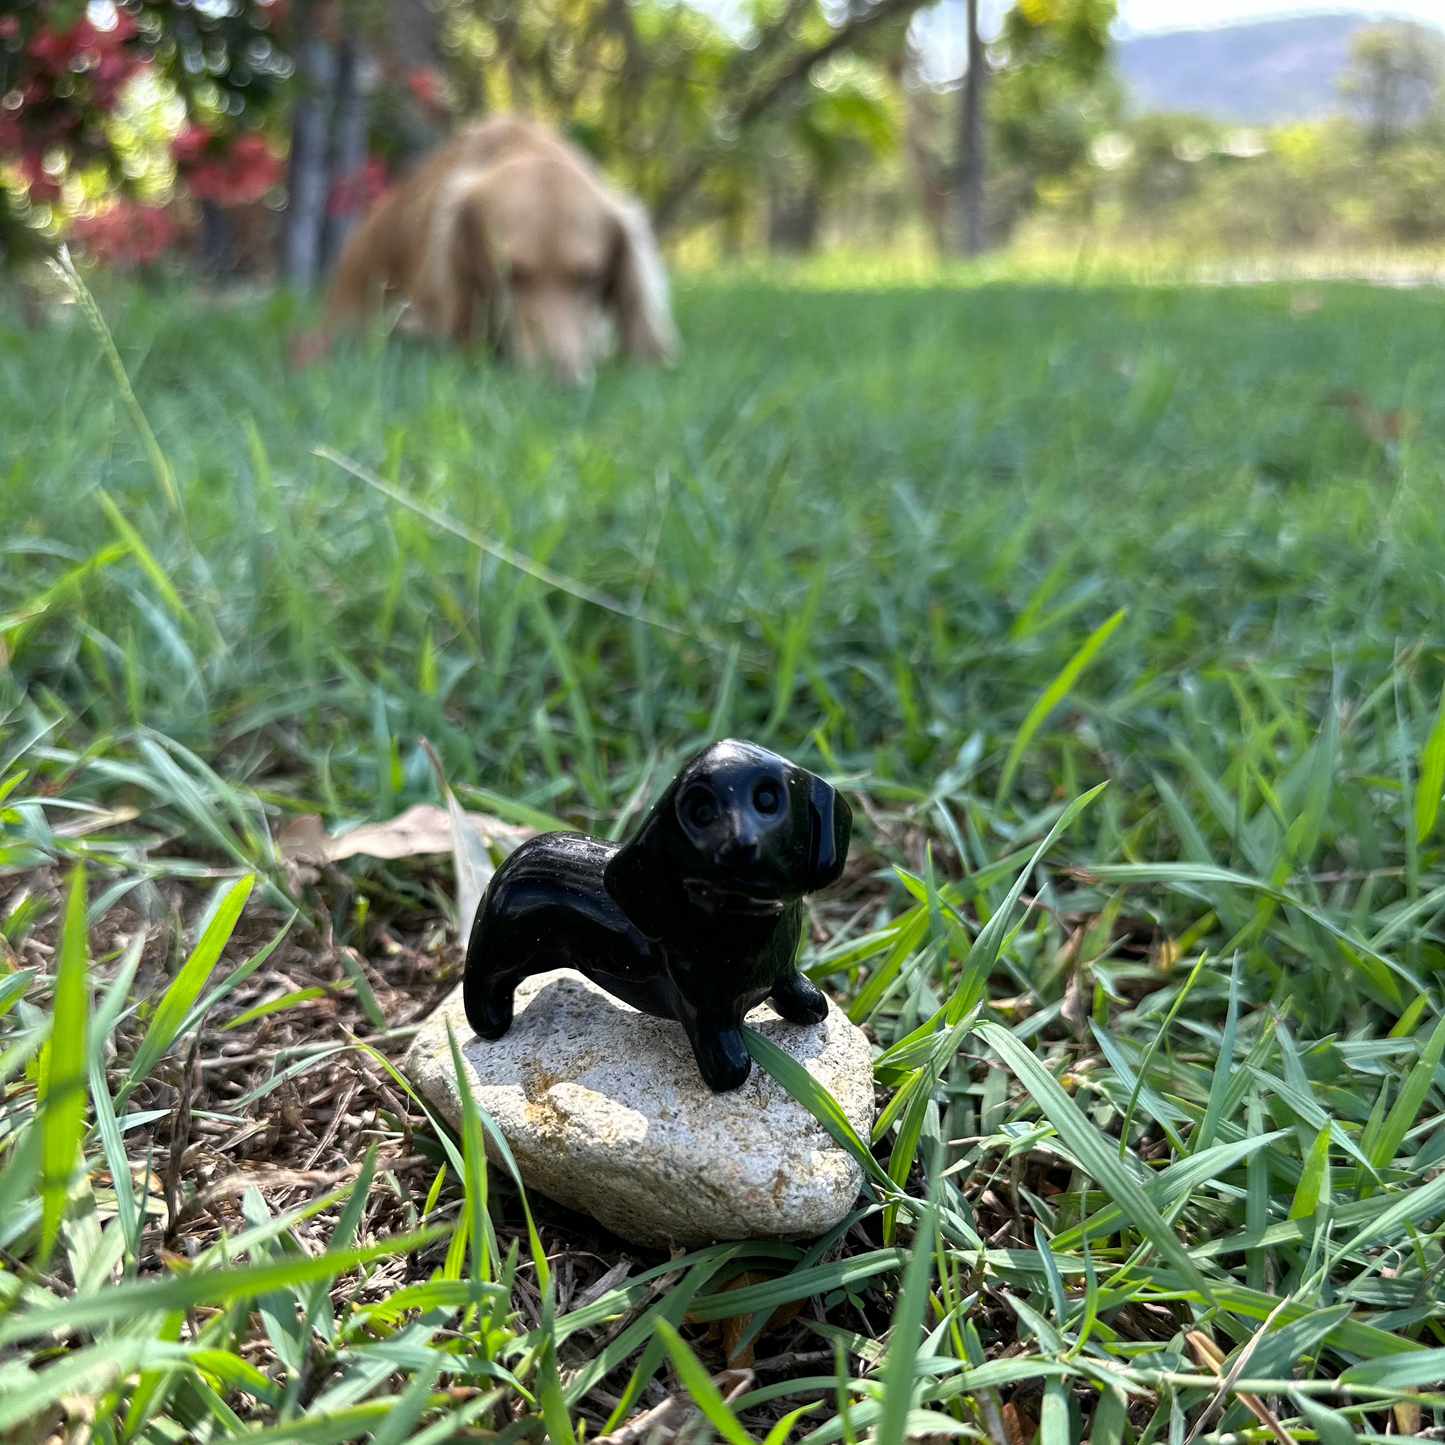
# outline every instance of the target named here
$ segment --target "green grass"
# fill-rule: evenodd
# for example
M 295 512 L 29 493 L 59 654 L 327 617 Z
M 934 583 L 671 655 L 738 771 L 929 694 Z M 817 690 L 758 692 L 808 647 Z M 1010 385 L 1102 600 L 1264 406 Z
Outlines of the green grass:
M 1215 1394 L 1190 1332 L 1245 1365 L 1203 1430 L 1265 1439 L 1239 1394 L 1253 1394 L 1299 1438 L 1381 1433 L 1404 1389 L 1445 1381 L 1445 1192 L 1442 788 L 1445 784 L 1445 295 L 1338 285 L 1236 289 L 1056 285 L 1008 276 L 945 288 L 792 289 L 756 279 L 698 280 L 677 297 L 688 354 L 674 374 L 612 369 L 579 394 L 412 346 L 358 345 L 314 372 L 287 371 L 285 300 L 214 307 L 124 291 L 100 298 L 158 451 L 149 451 L 97 338 L 78 312 L 42 335 L 0 328 L 0 648 L 0 925 L 12 974 L 0 980 L 6 1097 L 0 1163 L 0 1429 L 51 1419 L 61 1398 L 87 1397 L 97 1438 L 437 1439 L 451 1429 L 566 1444 L 621 1421 L 657 1370 L 704 1411 L 697 1428 L 761 1439 L 798 1404 L 820 1403 L 788 1428 L 815 1441 L 976 1430 L 1006 1445 L 1005 1412 L 1042 1442 L 1182 1439 Z M 478 1157 L 481 1123 L 457 1139 L 391 1098 L 380 1171 L 288 1214 L 257 1193 L 231 1231 L 179 1264 L 176 1225 L 204 1186 L 167 1163 L 167 1229 L 118 1180 L 184 1145 L 180 1059 L 254 1027 L 262 970 L 208 995 L 295 907 L 311 952 L 355 946 L 285 1018 L 336 1005 L 385 1054 L 376 994 L 389 936 L 414 940 L 451 906 L 444 874 L 354 865 L 313 883 L 282 867 L 271 837 L 295 811 L 381 819 L 437 792 L 424 737 L 466 802 L 619 834 L 688 748 L 724 732 L 754 737 L 845 783 L 857 803 L 856 863 L 839 897 L 819 905 L 803 965 L 871 1027 L 891 1105 L 871 1142 L 869 1191 L 831 1253 L 767 1246 L 698 1252 L 658 1295 L 637 1275 L 577 1312 L 547 1259 L 574 1226 L 539 1213 Z M 837 1369 L 701 1388 L 719 1363 L 691 1323 L 811 1297 Z M 403 1132 L 446 1175 L 423 1208 L 395 1183 L 388 1232 L 368 1223 Z M 233 915 L 226 878 L 257 874 L 268 927 L 211 972 Z M 132 961 L 105 922 L 138 878 L 159 893 Z M 175 884 L 225 876 L 184 948 Z M 338 1067 L 312 1034 L 274 1069 Z M 718 1287 L 744 1268 L 779 1276 L 722 1305 Z M 316 449 L 323 446 L 432 513 L 413 511 Z M 65 910 L 60 887 L 83 857 L 90 888 Z M 287 1083 L 237 1109 L 243 1123 L 289 1098 Z M 90 808 L 119 809 L 92 835 L 63 828 Z M 104 956 L 86 965 L 83 900 Z M 90 1043 L 74 1043 L 95 978 Z

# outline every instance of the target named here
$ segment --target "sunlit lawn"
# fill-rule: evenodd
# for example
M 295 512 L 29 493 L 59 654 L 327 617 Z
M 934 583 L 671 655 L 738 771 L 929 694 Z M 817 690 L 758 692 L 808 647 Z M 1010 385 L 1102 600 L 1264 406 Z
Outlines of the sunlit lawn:
M 704 1295 L 741 1269 L 793 1270 L 752 1307 L 818 1295 L 819 1329 L 848 1348 L 841 1385 L 762 1390 L 736 1402 L 751 1433 L 815 1398 L 797 1432 L 878 1429 L 891 1443 L 907 1422 L 873 1401 L 877 1335 L 900 1309 L 881 1372 L 897 1395 L 919 1349 L 964 1363 L 923 1367 L 912 1404 L 997 1435 L 1000 1404 L 1102 1441 L 1164 1430 L 1209 1398 L 1183 1334 L 1202 1329 L 1228 1354 L 1290 1293 L 1293 1334 L 1259 1348 L 1244 1376 L 1321 1438 L 1336 1423 L 1278 1381 L 1445 1343 L 1437 1318 L 1445 1110 L 1438 1077 L 1445 863 L 1435 824 L 1445 765 L 1438 711 L 1445 657 L 1445 293 L 1336 284 L 1217 288 L 1041 282 L 997 268 L 943 287 L 695 278 L 677 290 L 687 356 L 673 373 L 608 368 L 586 392 L 560 392 L 476 360 L 373 338 L 300 375 L 286 367 L 287 335 L 305 321 L 280 298 L 216 307 L 176 294 L 102 289 L 98 296 L 165 463 L 150 455 L 94 334 L 74 307 L 43 333 L 0 325 L 1 793 L 15 772 L 0 861 L 0 926 L 32 998 L 0 1019 L 18 1062 L 48 1028 L 57 887 L 85 843 L 56 833 L 65 800 L 136 808 L 113 853 L 91 849 L 91 888 L 181 859 L 256 870 L 307 910 L 300 937 L 327 911 L 366 957 L 445 916 L 446 874 L 371 869 L 306 884 L 280 867 L 269 836 L 301 810 L 340 824 L 438 796 L 420 739 L 431 740 L 464 801 L 523 821 L 544 813 L 599 833 L 624 827 L 689 748 L 728 732 L 761 740 L 852 788 L 860 828 L 845 894 L 819 908 L 804 961 L 887 1049 L 878 1082 L 913 1091 L 878 1140 L 877 1204 L 837 1249 L 864 1262 L 850 1291 L 804 1252 L 706 1254 Z M 490 1353 L 550 1402 L 546 1431 L 612 1414 L 659 1316 L 609 1348 L 600 1321 L 645 1303 L 645 1285 L 558 1326 L 458 1287 L 262 1349 L 267 1386 L 236 1366 L 262 1332 L 243 1281 L 189 1297 L 231 1307 L 186 1325 L 147 1439 L 188 1428 L 179 1379 L 204 1385 L 212 1437 L 310 1411 L 326 1440 L 371 1431 L 395 1394 L 424 1422 L 460 1408 L 455 1361 L 401 1355 L 358 1394 L 331 1394 L 365 1342 L 426 1325 L 417 1349 Z M 170 1258 L 138 1231 L 117 1248 L 155 1296 L 87 1316 L 86 1335 L 128 1383 L 95 1388 L 118 1441 L 146 1352 L 174 1303 Z M 60 1256 L 39 1276 L 39 1203 L 4 1238 L 1 1338 L 41 1351 L 48 1296 L 75 1292 Z M 39 1200 L 19 1129 L 36 1098 L 14 1063 L 0 1201 Z M 1380 1369 L 1321 1399 L 1382 1431 L 1391 1390 L 1445 1376 Z M 899 1270 L 931 1181 L 941 1226 L 934 1258 L 899 1304 Z M 541 1434 L 541 1413 L 499 1399 L 475 1410 L 476 1428 Z M 1022 873 L 1068 801 L 1110 784 Z M 132 1165 L 170 1140 L 163 1120 L 124 1135 Z M 0 1369 L 2 1429 L 42 1408 L 12 1386 Z M 468 1271 L 448 1234 L 413 1277 Z M 942 1050 L 933 1043 L 984 986 L 993 1001 Z M 521 1227 L 517 1193 L 497 1183 L 497 1226 Z M 1027 901 L 971 946 L 1015 881 Z M 98 1074 L 119 1090 L 138 1032 Z M 331 1272 L 341 1300 L 357 1261 L 339 1255 Z M 239 989 L 202 1028 L 256 1003 Z M 86 1142 L 92 1176 L 111 1166 L 99 1136 Z M 301 1245 L 234 1246 L 252 1263 Z M 165 969 L 142 971 L 138 994 L 167 987 Z M 1212 1429 L 1254 1422 L 1236 1401 Z M 556 1221 L 547 1248 L 578 1248 Z M 984 1366 L 1020 1340 L 1021 1362 Z M 456 1199 L 459 1155 L 438 1199 Z

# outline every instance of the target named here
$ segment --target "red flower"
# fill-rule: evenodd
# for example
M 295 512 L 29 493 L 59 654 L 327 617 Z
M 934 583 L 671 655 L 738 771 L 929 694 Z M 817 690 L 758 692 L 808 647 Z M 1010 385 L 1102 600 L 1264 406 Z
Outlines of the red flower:
M 42 66 L 57 74 L 62 73 L 67 69 L 74 50 L 70 42 L 71 32 L 57 32 L 43 26 L 32 38 L 29 47 L 30 57 Z
M 263 136 L 246 134 L 239 137 L 226 154 L 214 159 L 208 159 L 184 172 L 191 193 L 199 199 L 210 200 L 221 206 L 239 206 L 259 201 L 282 180 L 284 172 L 282 162 L 272 155 Z
M 189 122 L 170 144 L 171 153 L 178 166 L 185 167 L 198 162 L 212 139 L 212 132 L 202 126 Z
M 175 239 L 176 228 L 169 214 L 163 210 L 121 199 L 104 211 L 78 220 L 71 229 L 70 238 L 103 263 L 116 265 L 148 265 L 156 262 Z
M 110 30 L 99 30 L 85 18 L 65 32 L 43 27 L 31 38 L 27 51 L 31 60 L 57 78 L 68 72 L 91 76 L 109 84 L 129 77 L 141 64 L 139 57 L 125 51 L 124 45 L 135 33 L 135 22 L 128 12 L 120 9 Z
M 18 17 L 14 15 L 8 15 L 0 18 L 0 39 L 13 39 L 19 32 L 20 27 Z
M 431 110 L 441 110 L 443 106 L 441 81 L 437 71 L 429 67 L 418 67 L 411 70 L 407 77 L 407 85 L 413 95 L 420 104 Z

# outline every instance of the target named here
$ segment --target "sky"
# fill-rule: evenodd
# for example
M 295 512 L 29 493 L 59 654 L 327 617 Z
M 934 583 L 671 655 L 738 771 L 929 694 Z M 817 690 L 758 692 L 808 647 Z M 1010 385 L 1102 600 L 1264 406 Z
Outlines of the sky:
M 1168 29 L 1192 28 L 1293 14 L 1315 14 L 1331 11 L 1409 17 L 1445 25 L 1445 0 L 1399 0 L 1386 6 L 1310 3 L 1306 0 L 1276 0 L 1272 3 L 1261 3 L 1257 0 L 1121 0 L 1119 33 L 1138 33 Z
M 1357 0 L 1223 0 L 1119 0 L 1119 17 L 1114 33 L 1124 36 L 1260 20 L 1289 15 L 1332 13 L 1359 14 L 1383 18 L 1411 18 L 1445 27 L 1445 0 Z M 925 77 L 935 83 L 948 82 L 964 70 L 964 0 L 939 0 L 919 12 L 913 23 L 913 35 L 923 53 Z M 746 27 L 742 19 L 740 0 L 691 0 L 729 30 L 741 33 Z M 980 28 L 986 40 L 993 37 L 1012 0 L 980 0 Z
M 1118 34 L 1133 34 L 1170 29 L 1181 29 L 1297 14 L 1335 12 L 1405 16 L 1445 25 L 1445 0 L 1400 0 L 1386 4 L 1321 3 L 1317 0 L 1120 0 Z M 981 0 L 982 28 L 988 33 L 997 30 L 998 19 L 1008 7 L 1009 0 Z M 940 8 L 962 8 L 962 0 L 944 0 Z
M 1445 0 L 1392 0 L 1387 4 L 1354 4 L 1312 0 L 1120 0 L 1116 34 L 1124 36 L 1242 22 L 1298 14 L 1345 13 L 1397 18 L 1412 18 L 1445 26 Z M 918 14 L 913 23 L 913 35 L 923 55 L 925 76 L 936 83 L 958 76 L 964 68 L 964 0 L 941 0 Z M 993 36 L 1012 0 L 980 0 L 980 30 L 986 38 Z

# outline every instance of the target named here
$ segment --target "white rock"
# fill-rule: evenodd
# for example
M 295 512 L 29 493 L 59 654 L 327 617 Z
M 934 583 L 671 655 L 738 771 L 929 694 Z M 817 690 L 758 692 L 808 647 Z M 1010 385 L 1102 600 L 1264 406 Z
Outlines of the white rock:
M 694 1246 L 724 1239 L 815 1237 L 839 1221 L 857 1201 L 862 1170 L 801 1105 L 756 1064 L 742 1089 L 717 1095 L 703 1084 L 681 1025 L 639 1013 L 572 970 L 557 970 L 525 979 L 516 992 L 514 1024 L 499 1042 L 474 1037 L 465 1019 L 460 986 L 422 1026 L 402 1065 L 405 1072 L 452 1126 L 460 1127 L 460 1099 L 445 1026 L 450 1018 L 475 1096 L 507 1139 L 526 1185 L 596 1219 L 621 1238 L 652 1247 Z M 856 1130 L 866 1139 L 873 1117 L 872 1065 L 867 1039 L 834 1004 L 821 1025 L 791 1026 L 765 1004 L 749 1013 L 747 1022 L 797 1059 L 836 1097 Z

